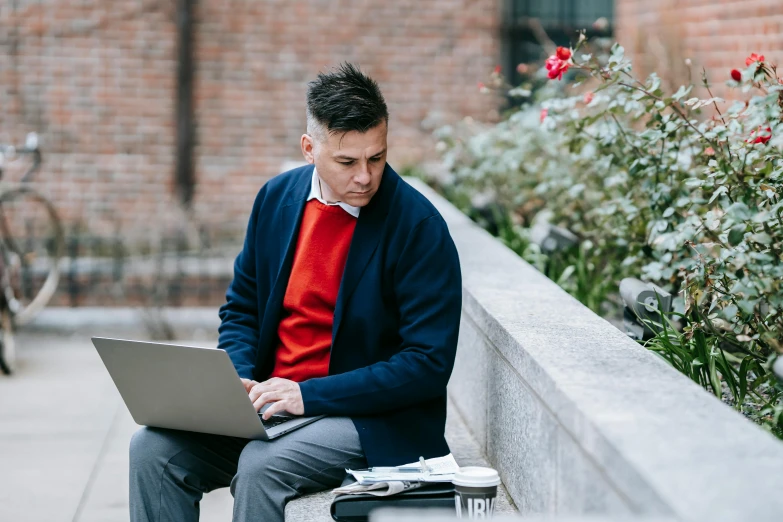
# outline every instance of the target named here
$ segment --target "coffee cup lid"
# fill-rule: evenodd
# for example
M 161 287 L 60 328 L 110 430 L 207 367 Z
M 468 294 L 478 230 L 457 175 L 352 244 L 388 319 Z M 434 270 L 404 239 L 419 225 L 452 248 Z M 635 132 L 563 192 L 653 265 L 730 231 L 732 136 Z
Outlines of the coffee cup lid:
M 481 467 L 460 467 L 453 480 L 453 484 L 458 486 L 473 487 L 489 487 L 498 485 L 501 483 L 499 475 L 497 471 L 491 468 Z

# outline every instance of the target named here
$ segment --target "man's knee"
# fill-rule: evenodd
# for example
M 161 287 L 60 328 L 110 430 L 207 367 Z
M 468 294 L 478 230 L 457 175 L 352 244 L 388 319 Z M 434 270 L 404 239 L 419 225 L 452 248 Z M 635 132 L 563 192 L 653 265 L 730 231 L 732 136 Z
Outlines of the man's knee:
M 292 456 L 282 448 L 271 447 L 268 443 L 261 441 L 253 441 L 247 445 L 241 454 L 238 463 L 237 472 L 231 485 L 232 495 L 240 483 L 241 485 L 252 488 L 260 486 L 267 491 L 271 491 L 271 486 L 281 487 L 288 490 L 296 479 L 295 474 L 286 472 L 286 462 L 290 461 Z
M 265 442 L 259 441 L 253 441 L 247 445 L 241 454 L 238 462 L 237 475 L 241 478 L 247 477 L 249 478 L 254 477 L 263 478 L 268 476 L 271 471 L 270 467 L 279 456 L 274 454 L 276 452 L 266 451 L 269 445 Z
M 165 430 L 162 430 L 154 428 L 144 427 L 135 432 L 132 437 L 129 448 L 129 458 L 131 471 L 150 471 L 160 469 L 179 451 L 175 443 Z

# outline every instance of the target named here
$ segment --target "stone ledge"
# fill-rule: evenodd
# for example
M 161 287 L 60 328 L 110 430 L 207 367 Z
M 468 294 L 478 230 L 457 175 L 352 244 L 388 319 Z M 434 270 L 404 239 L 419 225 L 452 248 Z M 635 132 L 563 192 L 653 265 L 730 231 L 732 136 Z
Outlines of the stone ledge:
M 554 517 L 544 516 L 523 517 L 523 516 L 501 514 L 491 518 L 495 522 L 617 522 L 678 522 L 674 519 L 667 517 L 651 517 L 630 515 L 626 516 L 559 516 Z M 421 521 L 434 522 L 455 522 L 459 520 L 451 511 L 433 510 L 418 510 L 384 509 L 376 512 L 370 518 L 370 522 L 417 522 Z
M 460 254 L 465 292 L 457 363 L 448 389 L 458 409 L 473 412 L 468 425 L 500 474 L 521 513 L 594 513 L 616 515 L 641 514 L 671 516 L 685 520 L 778 520 L 783 512 L 783 498 L 778 488 L 783 479 L 783 444 L 708 393 L 588 309 L 475 224 L 419 180 L 407 180 L 432 201 L 446 219 Z

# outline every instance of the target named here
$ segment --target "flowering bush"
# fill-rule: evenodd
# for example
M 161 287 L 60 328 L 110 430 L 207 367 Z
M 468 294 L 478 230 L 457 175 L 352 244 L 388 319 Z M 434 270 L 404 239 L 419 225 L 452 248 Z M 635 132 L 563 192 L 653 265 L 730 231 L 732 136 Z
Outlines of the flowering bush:
M 580 74 L 590 91 L 550 98 L 534 109 L 530 104 L 515 111 L 501 123 L 487 128 L 474 122 L 438 130 L 445 161 L 452 175 L 446 190 L 470 195 L 474 206 L 490 202 L 505 213 L 520 238 L 525 238 L 524 228 L 544 210 L 549 221 L 572 230 L 581 240 L 579 254 L 584 260 L 583 277 L 597 284 L 609 284 L 615 289 L 623 277 L 638 277 L 655 283 L 677 295 L 676 310 L 681 332 L 666 331 L 666 338 L 705 352 L 680 367 L 683 354 L 670 347 L 667 360 L 741 409 L 751 410 L 781 436 L 781 389 L 768 369 L 773 358 L 783 350 L 783 128 L 781 121 L 783 89 L 775 66 L 756 53 L 747 58 L 745 70 L 732 69 L 724 80 L 750 100 L 729 102 L 713 96 L 704 73 L 700 87 L 705 95 L 694 96 L 695 85 L 682 86 L 674 93 L 664 92 L 655 73 L 643 81 L 636 78 L 621 46 L 615 45 L 605 58 L 581 52 L 577 49 L 560 48 L 544 62 L 548 79 L 557 83 L 569 69 Z M 572 291 L 580 285 L 568 282 L 579 270 L 573 270 L 558 281 Z M 525 240 L 517 251 L 530 258 L 538 255 Z M 597 292 L 611 302 L 613 290 Z M 651 348 L 661 350 L 662 342 L 660 336 Z

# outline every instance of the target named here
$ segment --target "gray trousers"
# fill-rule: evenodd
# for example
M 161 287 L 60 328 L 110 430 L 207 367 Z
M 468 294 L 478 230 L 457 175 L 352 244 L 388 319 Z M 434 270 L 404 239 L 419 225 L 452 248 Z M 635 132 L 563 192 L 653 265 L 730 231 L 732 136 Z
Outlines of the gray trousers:
M 339 486 L 345 475 L 345 468 L 358 469 L 367 465 L 355 427 L 348 417 L 327 417 L 271 441 L 252 441 L 230 437 L 155 428 L 143 428 L 134 434 L 130 446 L 130 518 L 132 522 L 198 521 L 199 505 L 204 493 L 223 487 L 230 487 L 234 499 L 233 518 L 234 522 L 255 521 L 283 521 L 285 503 L 298 496 Z

